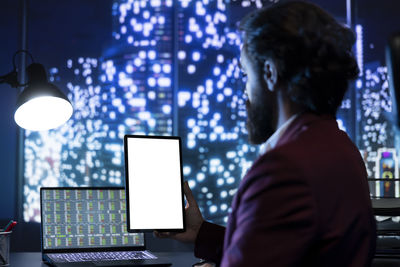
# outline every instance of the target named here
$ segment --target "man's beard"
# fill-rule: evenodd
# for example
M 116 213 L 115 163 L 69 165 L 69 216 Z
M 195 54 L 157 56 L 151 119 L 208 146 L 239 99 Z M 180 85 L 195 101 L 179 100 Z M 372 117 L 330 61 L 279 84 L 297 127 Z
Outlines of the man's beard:
M 251 104 L 249 100 L 246 101 L 247 119 L 246 126 L 249 136 L 249 142 L 253 144 L 261 144 L 265 142 L 274 132 L 273 111 L 273 107 L 262 101 L 258 101 L 258 103 Z M 257 104 L 261 102 L 263 104 Z

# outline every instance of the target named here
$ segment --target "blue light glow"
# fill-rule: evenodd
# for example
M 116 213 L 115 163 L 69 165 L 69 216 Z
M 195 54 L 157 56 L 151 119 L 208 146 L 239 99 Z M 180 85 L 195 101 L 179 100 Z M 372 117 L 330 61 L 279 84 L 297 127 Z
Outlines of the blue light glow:
M 172 123 L 178 125 L 178 133 L 183 139 L 184 165 L 183 172 L 191 187 L 206 218 L 211 216 L 216 223 L 224 223 L 235 188 L 256 154 L 256 149 L 244 151 L 242 144 L 246 142 L 245 118 L 246 114 L 242 95 L 243 81 L 233 79 L 241 76 L 235 56 L 239 54 L 240 40 L 227 15 L 227 5 L 222 1 L 195 0 L 187 1 L 158 0 L 142 1 L 122 0 L 114 1 L 112 38 L 115 54 L 94 58 L 83 57 L 68 59 L 64 68 L 52 73 L 52 79 L 65 76 L 75 76 L 68 85 L 68 94 L 75 111 L 72 119 L 60 129 L 38 134 L 26 132 L 25 151 L 25 172 L 27 192 L 25 198 L 29 204 L 24 212 L 25 220 L 39 220 L 36 215 L 39 208 L 37 185 L 68 186 L 89 185 L 102 186 L 123 184 L 123 148 L 122 139 L 125 133 L 172 135 Z M 182 28 L 178 31 L 176 63 L 173 48 L 174 41 L 170 32 L 175 32 L 173 23 L 174 5 Z M 171 87 L 177 84 L 178 121 L 173 123 L 174 101 Z M 174 73 L 179 77 L 175 82 Z M 177 62 L 178 69 L 173 69 Z
M 195 65 L 188 65 L 187 67 L 187 71 L 190 75 L 191 74 L 195 73 L 196 69 Z
M 186 58 L 186 52 L 181 50 L 181 51 L 178 52 L 178 59 L 183 60 Z
M 200 52 L 196 51 L 195 50 L 192 54 L 192 57 L 193 61 L 199 61 L 201 56 Z

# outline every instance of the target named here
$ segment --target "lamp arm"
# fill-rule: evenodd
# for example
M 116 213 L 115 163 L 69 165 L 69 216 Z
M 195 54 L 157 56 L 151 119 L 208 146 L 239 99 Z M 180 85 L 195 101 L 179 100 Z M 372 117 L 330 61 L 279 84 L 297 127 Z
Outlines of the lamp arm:
M 15 88 L 23 86 L 26 86 L 26 84 L 20 84 L 18 81 L 17 76 L 17 72 L 14 68 L 14 70 L 7 74 L 2 76 L 0 76 L 0 84 L 2 83 L 6 83 L 10 85 L 11 87 Z
M 21 49 L 22 50 L 18 50 L 14 53 L 13 57 L 13 61 L 14 71 L 16 68 L 16 64 L 15 59 L 16 61 L 16 56 L 21 53 L 23 53 L 27 54 L 30 58 L 33 64 L 35 62 L 32 55 L 29 51 Z
M 0 77 L 0 84 L 2 83 L 6 83 L 10 85 L 10 86 L 14 88 L 26 86 L 27 84 L 28 83 L 22 84 L 21 85 L 18 81 L 18 77 L 16 63 L 16 56 L 21 53 L 23 53 L 27 54 L 30 58 L 33 63 L 34 61 L 32 54 L 28 52 L 30 51 L 24 50 L 18 50 L 14 53 L 13 58 L 13 70 L 9 73 Z

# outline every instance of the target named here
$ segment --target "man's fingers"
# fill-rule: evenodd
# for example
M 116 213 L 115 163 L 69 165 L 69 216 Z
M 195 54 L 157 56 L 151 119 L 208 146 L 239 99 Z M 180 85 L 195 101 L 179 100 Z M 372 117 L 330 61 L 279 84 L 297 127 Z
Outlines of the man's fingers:
M 169 232 L 163 232 L 153 231 L 153 235 L 159 238 L 167 238 L 171 237 L 171 233 Z
M 172 239 L 179 240 L 179 237 L 180 233 L 168 232 L 163 232 L 153 231 L 153 236 L 159 238 L 168 238 Z
M 187 181 L 185 181 L 184 184 L 184 193 L 186 197 L 187 201 L 189 204 L 189 206 L 196 205 L 196 202 L 193 195 L 191 190 L 189 186 Z

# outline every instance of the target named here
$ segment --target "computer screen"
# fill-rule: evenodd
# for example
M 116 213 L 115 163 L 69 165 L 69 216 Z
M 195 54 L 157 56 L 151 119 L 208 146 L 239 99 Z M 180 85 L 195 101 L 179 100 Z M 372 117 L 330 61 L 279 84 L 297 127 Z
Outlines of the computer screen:
M 124 189 L 120 188 L 107 189 L 99 188 L 41 188 L 41 206 L 43 246 L 44 249 L 92 248 L 111 247 L 144 247 L 144 234 L 137 233 L 137 234 L 128 233 L 126 225 L 126 194 Z
M 153 230 L 184 231 L 184 215 L 183 182 L 180 138 L 176 137 L 152 136 L 144 136 L 126 135 L 124 139 L 126 185 L 128 209 L 128 231 Z

